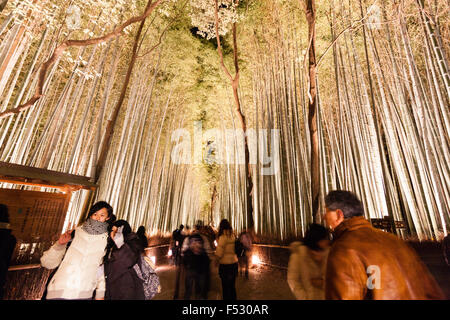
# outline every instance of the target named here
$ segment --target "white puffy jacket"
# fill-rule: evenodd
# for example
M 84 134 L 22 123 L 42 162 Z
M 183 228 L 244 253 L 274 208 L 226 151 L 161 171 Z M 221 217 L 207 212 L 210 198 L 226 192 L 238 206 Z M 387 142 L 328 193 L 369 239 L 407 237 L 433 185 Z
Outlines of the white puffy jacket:
M 66 253 L 66 245 L 62 245 L 55 243 L 50 249 L 45 252 L 41 258 L 41 265 L 48 269 L 53 269 L 59 266 L 58 270 L 53 277 L 47 287 L 47 299 L 91 299 L 95 289 L 96 291 L 96 298 L 103 298 L 105 291 L 105 282 L 104 277 L 98 271 L 101 265 L 107 243 L 107 233 L 96 235 L 90 235 L 78 226 L 75 232 L 74 238 Z

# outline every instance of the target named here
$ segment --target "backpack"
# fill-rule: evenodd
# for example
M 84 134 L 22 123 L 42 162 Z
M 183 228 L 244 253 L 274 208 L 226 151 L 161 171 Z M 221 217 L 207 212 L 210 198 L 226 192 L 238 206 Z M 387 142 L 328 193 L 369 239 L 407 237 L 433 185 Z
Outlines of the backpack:
M 156 294 L 161 292 L 161 288 L 159 276 L 156 274 L 155 269 L 153 264 L 149 258 L 145 256 L 140 256 L 140 263 L 134 264 L 133 268 L 136 272 L 138 276 L 143 282 L 143 287 L 145 296 L 145 300 L 149 300 L 153 298 Z
M 235 242 L 235 252 L 238 258 L 241 257 L 243 257 L 245 254 L 245 248 L 241 241 L 238 239 L 236 239 Z

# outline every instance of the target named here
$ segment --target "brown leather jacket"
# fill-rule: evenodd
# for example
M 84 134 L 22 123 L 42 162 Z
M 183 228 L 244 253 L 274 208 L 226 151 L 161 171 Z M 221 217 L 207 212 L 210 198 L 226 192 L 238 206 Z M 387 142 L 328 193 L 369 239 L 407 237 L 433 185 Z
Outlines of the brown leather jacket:
M 369 221 L 362 217 L 355 217 L 344 220 L 334 231 L 334 241 L 328 258 L 325 291 L 326 299 L 360 300 L 364 299 L 383 300 L 408 300 L 445 299 L 444 295 L 431 274 L 412 248 L 396 236 L 374 228 Z

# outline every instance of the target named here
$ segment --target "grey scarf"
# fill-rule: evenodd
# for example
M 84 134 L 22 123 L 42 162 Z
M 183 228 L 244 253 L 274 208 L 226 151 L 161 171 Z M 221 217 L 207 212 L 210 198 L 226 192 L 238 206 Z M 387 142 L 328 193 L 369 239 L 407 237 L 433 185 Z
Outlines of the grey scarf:
M 86 232 L 91 235 L 99 235 L 107 232 L 108 224 L 107 222 L 103 222 L 95 220 L 91 218 L 90 218 L 82 225 L 82 229 Z

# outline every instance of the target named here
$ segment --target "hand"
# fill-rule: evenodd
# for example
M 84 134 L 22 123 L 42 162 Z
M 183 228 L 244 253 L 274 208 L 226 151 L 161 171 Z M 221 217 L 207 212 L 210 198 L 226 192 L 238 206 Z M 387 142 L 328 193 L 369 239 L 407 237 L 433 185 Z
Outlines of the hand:
M 71 230 L 68 230 L 63 234 L 59 237 L 58 242 L 58 244 L 63 245 L 67 244 L 71 239 L 71 233 L 72 233 L 74 229 L 69 229 Z
M 112 236 L 112 238 L 115 243 L 117 247 L 117 248 L 121 248 L 121 247 L 124 243 L 124 237 L 122 232 L 123 228 L 123 226 L 122 226 L 118 228 L 116 233 Z
M 123 230 L 123 227 L 125 226 L 122 226 L 118 228 L 115 226 L 113 226 L 112 230 L 110 235 L 112 239 L 114 239 L 116 234 L 118 234 L 116 233 L 122 234 Z

